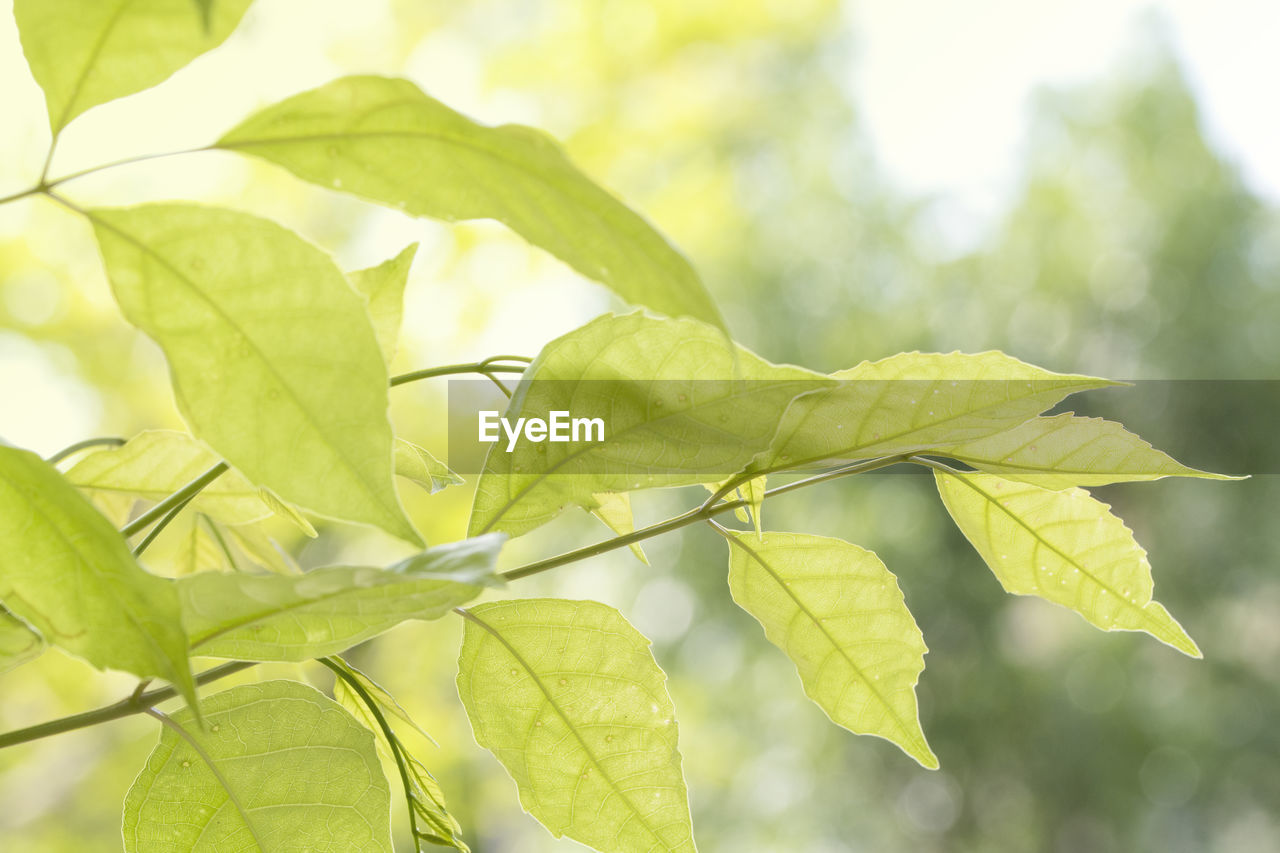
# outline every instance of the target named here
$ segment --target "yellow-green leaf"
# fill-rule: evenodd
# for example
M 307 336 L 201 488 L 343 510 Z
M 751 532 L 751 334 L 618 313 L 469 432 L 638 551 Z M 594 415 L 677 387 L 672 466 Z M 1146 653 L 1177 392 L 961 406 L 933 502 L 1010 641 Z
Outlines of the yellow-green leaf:
M 936 451 L 986 472 L 1049 489 L 1062 489 L 1074 486 L 1092 487 L 1118 482 L 1155 480 L 1172 476 L 1194 477 L 1223 480 L 1241 479 L 1194 469 L 1183 465 L 1117 423 L 1065 413 L 1051 417 L 1034 418 L 1012 429 L 983 438 Z
M 137 564 L 122 536 L 55 469 L 30 452 L 0 445 L 0 602 L 50 642 L 96 666 L 126 671 L 144 677 L 158 676 L 172 682 L 192 704 L 195 697 L 177 596 L 171 583 L 146 572 Z
M 27 61 L 36 80 L 45 93 L 51 128 L 55 134 L 88 108 L 153 87 L 202 54 L 222 44 L 238 24 L 252 0 L 219 0 L 207 16 L 188 0 L 14 0 L 14 13 Z
M 480 605 L 469 610 L 459 662 L 458 690 L 479 744 L 491 750 L 517 783 L 522 805 L 556 837 L 566 836 L 605 853 L 694 850 L 687 791 L 677 745 L 677 727 L 665 676 L 652 657 L 648 641 L 614 609 L 596 602 L 549 599 L 529 599 Z
M 654 227 L 577 169 L 550 137 L 534 129 L 512 125 L 489 127 L 475 122 L 428 96 L 408 80 L 353 75 L 292 97 L 253 116 L 221 138 L 217 147 L 262 157 L 311 182 L 352 193 L 418 215 L 451 221 L 495 218 L 588 277 L 606 284 L 625 300 L 671 315 L 689 315 L 724 328 L 719 312 L 691 265 Z
M 471 535 L 495 529 L 517 536 L 547 522 L 569 506 L 594 507 L 593 494 L 721 481 L 742 469 L 772 442 L 780 418 L 793 398 L 833 384 L 826 377 L 801 368 L 773 365 L 743 347 L 732 348 L 718 331 L 694 320 L 653 318 L 638 312 L 622 316 L 606 315 L 548 344 L 525 372 L 504 417 L 548 417 L 551 411 L 568 411 L 575 417 L 599 417 L 604 423 L 604 441 L 555 443 L 521 440 L 507 453 L 505 440 L 490 450 L 478 483 L 470 526 Z
M 87 491 L 126 495 L 154 502 L 161 501 L 213 467 L 221 459 L 187 434 L 172 430 L 153 430 L 139 433 L 122 446 L 98 449 L 83 456 L 65 475 L 69 481 Z M 229 470 L 202 490 L 191 503 L 191 508 L 203 512 L 228 524 L 245 524 L 267 518 L 273 510 L 259 497 L 258 489 L 236 470 Z
M 373 735 L 338 704 L 311 687 L 294 681 L 272 681 L 236 687 L 205 699 L 205 726 L 198 729 L 187 710 L 174 714 L 125 799 L 123 819 L 124 847 L 130 853 L 222 853 L 226 851 L 358 851 L 362 853 L 391 853 L 390 789 L 378 758 Z
M 422 541 L 403 513 L 393 482 L 391 428 L 388 417 L 387 371 L 363 302 L 326 254 L 273 222 L 238 212 L 187 204 L 153 204 L 133 208 L 89 211 L 115 295 L 127 318 L 160 344 L 168 360 L 177 403 L 193 433 L 257 485 L 268 487 L 283 499 L 328 517 L 374 525 L 417 545 Z
M 869 734 L 889 740 L 926 768 L 936 769 L 939 762 L 927 743 L 919 722 L 915 690 L 927 649 L 894 576 L 874 553 L 838 539 L 802 534 L 771 532 L 756 534 L 726 532 L 730 544 L 729 583 L 734 600 L 761 623 L 769 639 L 794 661 L 806 694 L 837 724 L 857 734 Z
M 0 675 L 40 656 L 45 648 L 44 639 L 21 620 L 17 618 L 5 608 L 0 607 Z
M 433 494 L 450 485 L 456 485 L 464 483 L 463 479 L 423 448 L 405 440 L 397 438 L 394 445 L 395 473 L 419 485 L 429 493 Z
M 1052 373 L 995 351 L 976 354 L 903 353 L 875 362 L 867 362 L 832 375 L 838 385 L 797 400 L 784 417 L 775 446 L 757 462 L 759 468 L 795 466 L 833 460 L 863 459 L 954 445 L 1006 430 L 1050 408 L 1071 393 L 1117 384 L 1088 376 Z
M 415 243 L 405 248 L 395 257 L 373 267 L 349 273 L 348 278 L 354 288 L 366 299 L 367 307 L 385 362 L 389 365 L 396 354 L 403 315 L 403 297 L 410 269 L 419 244 Z
M 247 660 L 298 661 L 335 654 L 386 631 L 405 620 L 434 620 L 478 596 L 486 586 L 496 583 L 492 568 L 505 537 L 493 535 L 432 548 L 388 568 L 333 566 L 295 575 L 232 573 L 202 573 L 180 579 L 177 586 L 193 655 Z
M 634 532 L 634 521 L 629 494 L 625 493 L 598 493 L 592 496 L 595 506 L 590 509 L 591 513 L 617 535 L 622 536 Z M 632 543 L 629 548 L 633 555 L 644 565 L 649 565 L 648 559 L 639 543 Z
M 1197 645 L 1162 605 L 1152 599 L 1153 583 L 1148 557 L 1123 522 L 1083 489 L 1051 490 L 982 473 L 935 472 L 939 494 L 953 519 L 1008 592 L 1021 595 L 1035 595 L 1075 611 L 1102 630 L 1144 631 L 1189 656 L 1202 657 Z

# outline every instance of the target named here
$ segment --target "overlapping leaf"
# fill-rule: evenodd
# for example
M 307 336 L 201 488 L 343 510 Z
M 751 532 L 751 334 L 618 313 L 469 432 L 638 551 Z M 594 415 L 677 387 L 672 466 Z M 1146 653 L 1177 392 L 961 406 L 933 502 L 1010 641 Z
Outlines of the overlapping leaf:
M 351 193 L 419 215 L 446 220 L 496 219 L 590 278 L 606 284 L 625 300 L 671 315 L 689 315 L 724 328 L 718 311 L 691 265 L 656 229 L 579 171 L 554 141 L 540 131 L 520 126 L 490 127 L 476 123 L 428 96 L 407 80 L 368 76 L 345 77 L 267 108 L 226 134 L 216 145 L 273 161 L 305 180 Z
M 1157 480 L 1165 477 L 1178 476 L 1225 480 L 1237 478 L 1196 470 L 1183 465 L 1117 423 L 1065 413 L 1051 417 L 1035 418 L 1009 430 L 944 449 L 938 452 L 986 472 L 1049 489 L 1061 489 L 1077 486 L 1091 487 L 1120 482 Z
M 762 470 L 834 460 L 864 459 L 953 445 L 1009 429 L 1053 406 L 1071 393 L 1116 384 L 1099 378 L 1049 372 L 995 351 L 976 354 L 903 353 L 832 374 L 839 382 L 835 387 L 798 399 L 788 411 L 778 431 L 777 443 L 756 463 Z
M 187 639 L 182 629 L 177 595 L 169 582 L 146 572 L 137 564 L 123 538 L 57 471 L 32 453 L 0 444 L 0 580 L 0 602 L 50 642 L 100 667 L 127 671 L 143 677 L 157 676 L 173 682 L 192 703 L 196 699 L 187 655 Z
M 523 806 L 557 837 L 566 836 L 606 853 L 694 850 L 687 795 L 677 744 L 677 727 L 664 673 L 656 665 L 646 640 L 615 610 L 597 602 L 533 599 L 479 605 L 469 611 L 459 662 L 458 690 L 480 744 L 491 750 L 516 781 Z
M 335 702 L 312 688 L 292 681 L 272 681 L 233 688 L 205 699 L 205 727 L 198 729 L 187 711 L 176 713 L 125 799 L 123 829 L 125 848 L 129 853 L 253 851 L 341 850 L 356 853 L 391 853 L 390 790 L 377 755 L 373 735 Z
M 410 619 L 433 620 L 476 597 L 486 585 L 494 584 L 493 566 L 504 537 L 492 535 L 436 547 L 387 568 L 337 566 L 318 569 L 299 575 L 258 575 L 242 573 L 203 573 L 180 579 L 177 585 L 193 654 L 248 660 L 300 661 L 337 653 Z
M 409 274 L 419 244 L 414 243 L 405 248 L 395 257 L 373 267 L 349 273 L 348 278 L 355 290 L 366 299 L 369 314 L 386 363 L 390 364 L 396 354 L 403 315 L 403 297 Z
M 594 506 L 589 509 L 591 513 L 617 535 L 622 536 L 635 532 L 634 519 L 629 494 L 624 493 L 598 493 L 592 496 Z M 648 559 L 639 543 L 631 543 L 628 550 L 644 565 L 649 565 Z
M 906 605 L 896 579 L 874 553 L 838 539 L 802 534 L 771 532 L 760 534 L 726 532 L 730 544 L 729 583 L 734 600 L 761 623 L 769 640 L 793 659 L 806 693 L 834 722 L 855 733 L 875 735 L 891 741 L 926 768 L 938 768 L 938 761 L 928 745 L 919 722 L 914 688 L 924 667 L 925 642 Z
M 447 466 L 424 449 L 406 440 L 397 438 L 394 445 L 395 473 L 422 487 L 429 493 L 433 494 L 450 485 L 462 484 L 464 480 Z
M 5 608 L 0 607 L 0 675 L 40 656 L 45 648 L 44 640 L 24 622 L 18 619 Z
M 1009 593 L 1035 595 L 1076 611 L 1091 623 L 1104 630 L 1144 631 L 1189 656 L 1202 656 L 1195 643 L 1162 605 L 1152 599 L 1153 582 L 1146 552 L 1135 541 L 1131 531 L 1105 505 L 1080 488 L 1051 490 L 982 473 L 935 472 L 938 490 L 953 519 Z
M 155 502 L 161 501 L 207 471 L 220 461 L 219 457 L 185 433 L 172 430 L 152 430 L 139 433 L 120 447 L 98 449 L 82 457 L 65 475 L 70 482 L 88 491 L 123 495 Z M 236 470 L 226 472 L 200 492 L 191 503 L 191 509 L 201 511 L 227 524 L 246 524 L 268 517 L 273 510 L 260 497 L 258 489 Z
M 214 7 L 203 11 L 189 0 L 14 0 L 14 13 L 27 61 L 46 98 L 51 128 L 55 134 L 81 113 L 94 106 L 141 91 L 162 82 L 193 59 L 221 44 L 236 27 L 252 0 L 219 0 Z
M 659 486 L 677 486 L 719 481 L 744 467 L 771 443 L 783 412 L 794 397 L 822 388 L 831 380 L 801 368 L 770 364 L 744 348 L 731 349 L 717 330 L 690 319 L 657 319 L 637 313 L 620 316 L 606 315 L 548 344 L 523 376 L 505 417 L 548 417 L 551 411 L 568 411 L 576 417 L 599 417 L 606 423 L 603 442 L 535 443 L 522 438 L 508 454 L 503 446 L 490 452 L 479 481 L 470 525 L 471 534 L 498 529 L 516 536 L 551 520 L 567 506 L 594 507 L 593 494 Z
M 253 482 L 271 489 L 283 499 L 329 517 L 375 525 L 412 543 L 421 541 L 403 513 L 392 480 L 392 436 L 388 415 L 387 371 L 361 299 L 326 255 L 279 225 L 242 213 L 187 204 L 152 205 L 90 212 L 114 293 L 127 318 L 160 344 L 168 359 L 177 403 L 193 432 Z

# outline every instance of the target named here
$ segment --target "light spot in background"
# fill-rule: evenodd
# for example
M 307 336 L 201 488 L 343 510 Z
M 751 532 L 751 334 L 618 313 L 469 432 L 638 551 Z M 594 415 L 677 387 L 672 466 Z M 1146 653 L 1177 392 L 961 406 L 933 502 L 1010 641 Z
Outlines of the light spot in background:
M 960 811 L 962 793 L 957 783 L 945 771 L 922 772 L 910 780 L 902 789 L 897 799 L 897 809 L 907 825 L 921 833 L 935 835 L 944 833 L 955 823 Z
M 691 591 L 686 584 L 676 579 L 659 577 L 649 581 L 641 588 L 629 613 L 631 620 L 640 631 L 655 642 L 667 642 L 680 638 L 688 630 L 694 614 L 695 602 Z
M 16 446 L 47 455 L 93 434 L 101 415 L 101 400 L 91 388 L 59 369 L 49 349 L 8 333 L 0 334 L 0 438 Z
M 5 307 L 14 320 L 28 326 L 41 326 L 55 319 L 63 307 L 61 285 L 55 276 L 44 270 L 33 270 L 12 278 L 5 282 L 2 290 Z
M 1152 751 L 1144 761 L 1139 772 L 1140 782 L 1144 793 L 1149 801 L 1156 805 L 1175 807 L 1186 803 L 1195 793 L 1199 783 L 1200 769 L 1193 757 L 1183 749 L 1171 746 L 1162 746 Z
M 1066 675 L 1067 692 L 1073 704 L 1083 711 L 1094 713 L 1104 713 L 1114 707 L 1122 698 L 1126 682 L 1126 674 L 1116 662 L 1105 656 L 1081 655 L 1070 666 Z
M 999 638 L 1002 654 L 1009 660 L 1025 666 L 1043 666 L 1061 655 L 1079 617 L 1071 612 L 1038 599 L 1027 597 L 1016 597 L 1006 603 L 1001 618 Z

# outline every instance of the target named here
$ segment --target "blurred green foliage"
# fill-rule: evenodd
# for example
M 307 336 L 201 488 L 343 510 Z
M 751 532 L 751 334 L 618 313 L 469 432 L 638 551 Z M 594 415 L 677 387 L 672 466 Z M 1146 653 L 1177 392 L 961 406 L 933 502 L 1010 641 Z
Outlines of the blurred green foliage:
M 976 247 L 956 253 L 946 240 L 948 200 L 904 197 L 881 176 L 846 88 L 853 39 L 835 2 L 776 3 L 492 0 L 447 6 L 398 0 L 394 52 L 408 58 L 423 39 L 467 45 L 480 65 L 483 88 L 528 101 L 585 167 L 646 211 L 694 258 L 739 339 L 771 359 L 833 370 L 902 350 L 1000 349 L 1048 368 L 1132 379 L 1268 379 L 1280 373 L 1280 214 L 1250 194 L 1233 164 L 1213 149 L 1171 50 L 1156 38 L 1136 47 L 1122 71 L 1076 90 L 1044 92 L 1036 100 L 1016 195 Z M 1280 849 L 1280 732 L 1280 584 L 1273 508 L 1280 504 L 1280 453 L 1268 439 L 1280 411 L 1273 386 L 1210 382 L 1091 393 L 1080 405 L 1116 418 L 1193 466 L 1263 475 L 1238 484 L 1177 481 L 1100 489 L 1150 551 L 1159 595 L 1199 642 L 1206 660 L 1194 662 L 1137 634 L 1103 634 L 1047 602 L 1008 597 L 946 520 L 928 476 L 874 475 L 766 505 L 769 526 L 839 536 L 875 550 L 898 577 L 931 650 L 919 691 L 923 722 L 943 769 L 925 772 L 884 742 L 848 735 L 798 695 L 793 667 L 727 597 L 725 543 L 707 530 L 646 544 L 651 569 L 622 552 L 521 585 L 512 592 L 600 599 L 617 606 L 654 640 L 657 660 L 671 675 L 695 820 L 703 849 L 755 851 L 1243 851 Z M 162 367 L 86 280 L 101 282 L 91 253 L 54 265 L 42 214 L 27 235 L 0 238 L 0 337 L 36 341 L 60 369 L 98 393 L 101 428 L 125 433 L 175 424 Z M 568 850 L 519 811 L 514 785 L 475 744 L 452 686 L 460 627 L 453 621 L 403 627 L 351 656 L 398 697 L 442 747 L 405 735 L 440 781 L 475 851 Z M 16 850 L 119 850 L 119 803 L 156 733 L 138 719 L 0 753 L 0 847 Z M 7 728 L 116 699 L 133 686 L 54 653 L 0 679 L 0 725 Z M 466 492 L 410 498 L 415 520 L 433 543 L 459 537 L 465 524 Z M 293 197 L 330 242 L 355 241 L 358 208 L 321 196 Z M 604 535 L 586 519 L 565 521 L 514 544 L 512 559 L 566 548 Z M 444 434 L 438 398 L 424 394 L 395 404 L 411 439 L 431 448 Z M 636 500 L 640 524 L 701 498 L 679 491 Z M 467 247 L 488 239 L 457 228 L 431 273 L 466 265 Z M 324 535 L 302 552 L 310 565 L 334 556 L 335 538 Z

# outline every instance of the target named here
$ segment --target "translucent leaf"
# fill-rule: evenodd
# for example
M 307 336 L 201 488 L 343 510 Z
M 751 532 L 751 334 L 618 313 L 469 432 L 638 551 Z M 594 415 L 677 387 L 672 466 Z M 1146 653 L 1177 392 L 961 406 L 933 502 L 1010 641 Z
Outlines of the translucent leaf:
M 277 515 L 288 520 L 296 526 L 309 538 L 318 538 L 318 533 L 314 527 L 297 508 L 282 500 L 268 488 L 263 487 L 258 489 L 258 498 Z
M 396 354 L 403 313 L 403 296 L 411 266 L 419 245 L 415 243 L 402 250 L 399 255 L 374 267 L 349 273 L 348 278 L 355 290 L 366 299 L 368 310 L 385 362 L 389 365 Z
M 837 724 L 857 734 L 870 734 L 891 741 L 926 768 L 937 769 L 938 760 L 928 745 L 920 725 L 914 688 L 923 669 L 926 649 L 921 632 L 907 608 L 896 578 L 874 553 L 838 539 L 802 534 L 767 532 L 762 535 L 730 532 L 729 584 L 734 600 L 761 623 L 770 641 L 784 651 L 796 665 L 806 694 Z
M 125 849 L 131 853 L 219 853 L 223 851 L 392 851 L 390 824 L 390 790 L 377 755 L 373 735 L 332 700 L 310 687 L 294 681 L 272 681 L 233 688 L 205 699 L 205 728 L 194 727 L 188 711 L 176 712 L 125 799 L 123 823 Z
M 806 465 L 829 460 L 863 459 L 952 445 L 1006 430 L 1050 408 L 1071 393 L 1117 384 L 1106 380 L 1084 376 L 1052 373 L 995 351 L 976 354 L 938 354 L 904 353 L 835 373 L 831 378 L 841 380 L 837 386 L 797 400 L 783 419 L 774 449 L 760 458 L 758 467 Z
M 957 525 L 1009 593 L 1038 596 L 1074 610 L 1102 630 L 1144 631 L 1191 657 L 1202 657 L 1198 647 L 1162 605 L 1152 599 L 1153 581 L 1147 556 L 1123 522 L 1083 489 L 1050 490 L 985 474 L 935 471 L 940 496 Z
M 1098 486 L 1118 482 L 1155 480 L 1171 476 L 1196 477 L 1221 480 L 1240 479 L 1193 469 L 1179 463 L 1117 423 L 1065 413 L 1051 417 L 1035 418 L 1009 430 L 967 443 L 939 450 L 939 454 L 951 457 L 986 472 L 1049 489 L 1064 489 L 1073 486 Z
M 592 496 L 595 506 L 589 511 L 619 537 L 634 532 L 634 520 L 629 495 L 625 493 L 598 493 Z M 639 543 L 632 543 L 629 548 L 633 555 L 644 565 L 649 565 L 648 559 Z
M 341 677 L 334 681 L 334 698 L 377 736 L 379 748 L 387 760 L 395 762 L 398 756 L 405 767 L 409 783 L 409 807 L 413 809 L 416 818 L 415 825 L 419 840 L 451 847 L 468 853 L 469 847 L 461 840 L 461 827 L 447 809 L 443 792 L 438 783 L 422 762 L 410 754 L 398 736 L 395 744 L 390 743 L 365 700 Z M 354 680 L 383 713 L 383 717 L 393 716 L 407 723 L 428 740 L 433 740 L 409 716 L 389 693 L 366 675 L 339 658 L 331 658 L 330 663 L 341 668 L 346 675 Z
M 397 438 L 394 445 L 395 473 L 419 485 L 429 493 L 433 494 L 450 485 L 456 485 L 464 483 L 463 479 L 424 449 L 406 440 Z
M 740 521 L 745 522 L 752 521 L 757 533 L 761 532 L 761 516 L 764 497 L 767 486 L 767 475 L 760 475 L 743 483 L 722 499 L 727 500 L 742 500 L 747 502 L 747 506 L 740 507 L 734 511 L 734 516 Z M 727 481 L 704 484 L 707 490 L 713 495 L 718 493 L 726 485 Z
M 458 690 L 479 743 L 493 752 L 517 783 L 523 807 L 557 837 L 566 836 L 606 853 L 695 850 L 687 796 L 677 744 L 677 728 L 664 674 L 654 661 L 647 640 L 614 609 L 597 602 L 533 599 L 479 605 L 469 611 L 459 662 Z
M 227 527 L 227 532 L 238 547 L 255 564 L 269 571 L 281 574 L 297 574 L 301 570 L 291 556 L 263 531 L 253 526 Z
M 333 566 L 295 575 L 271 575 L 204 573 L 180 579 L 177 585 L 193 654 L 244 660 L 299 661 L 338 653 L 410 619 L 433 620 L 477 596 L 486 585 L 494 584 L 493 566 L 504 537 L 494 535 L 436 547 L 387 568 Z
M 37 82 L 44 90 L 51 127 L 55 134 L 88 108 L 153 87 L 202 54 L 220 45 L 236 27 L 252 0 L 220 0 L 206 15 L 189 0 L 14 0 L 14 13 L 27 61 Z
M 0 675 L 40 656 L 46 647 L 43 639 L 24 622 L 16 617 L 5 608 L 0 607 Z
M 139 433 L 122 446 L 98 449 L 83 456 L 65 475 L 69 481 L 85 490 L 126 495 L 158 503 L 216 465 L 221 459 L 186 433 L 170 430 L 153 430 Z M 272 510 L 259 496 L 258 489 L 236 470 L 229 470 L 208 486 L 192 501 L 190 507 L 230 524 L 244 524 L 267 518 Z
M 186 513 L 170 525 L 170 530 L 177 527 L 178 542 L 168 560 L 173 575 L 180 577 L 204 571 L 219 571 L 236 569 L 231 552 L 220 543 L 219 536 L 211 525 L 215 524 L 206 516 L 196 513 Z M 154 567 L 157 562 L 157 548 L 154 546 L 147 551 L 147 565 Z
M 740 470 L 771 443 L 783 412 L 795 395 L 813 392 L 831 381 L 803 368 L 772 365 L 741 346 L 732 351 L 719 331 L 691 319 L 654 319 L 637 312 L 622 316 L 606 315 L 548 344 L 524 374 L 505 417 L 545 417 L 558 409 L 583 417 L 600 416 L 605 423 L 603 442 L 536 443 L 521 439 L 509 453 L 505 444 L 490 451 L 477 486 L 470 527 L 472 535 L 492 529 L 519 535 L 551 520 L 569 505 L 592 508 L 594 494 L 660 486 L 678 486 L 720 481 Z
M 388 418 L 388 373 L 362 301 L 325 253 L 272 222 L 234 211 L 183 204 L 154 205 L 90 212 L 115 296 L 128 319 L 159 343 L 168 360 L 177 403 L 192 431 L 253 482 L 271 489 L 281 498 L 325 516 L 375 525 L 405 540 L 422 542 L 404 515 L 393 484 L 391 427 Z
M 122 536 L 55 469 L 30 452 L 0 445 L 0 602 L 50 642 L 99 667 L 126 671 L 143 677 L 158 676 L 174 683 L 191 703 L 196 700 L 177 597 L 171 583 L 144 571 L 136 562 Z
M 478 124 L 429 97 L 407 80 L 368 76 L 345 77 L 267 108 L 226 134 L 216 145 L 267 159 L 312 182 L 348 192 L 418 215 L 447 220 L 496 219 L 582 273 L 611 287 L 622 299 L 671 315 L 689 315 L 724 328 L 718 310 L 688 261 L 652 226 L 577 169 L 553 140 L 535 129 L 512 125 L 493 127 Z

